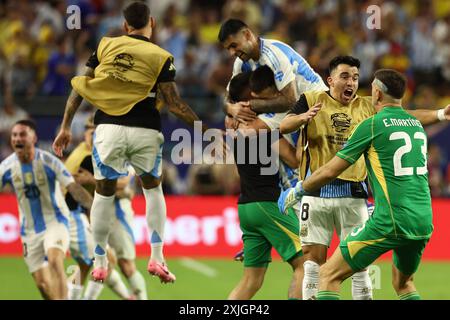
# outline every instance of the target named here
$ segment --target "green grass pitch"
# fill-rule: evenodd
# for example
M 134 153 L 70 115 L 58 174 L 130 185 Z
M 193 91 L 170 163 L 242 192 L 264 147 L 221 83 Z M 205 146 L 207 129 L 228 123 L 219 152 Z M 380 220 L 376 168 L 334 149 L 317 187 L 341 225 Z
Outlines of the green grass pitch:
M 178 276 L 175 284 L 161 284 L 157 278 L 149 276 L 146 271 L 146 259 L 139 259 L 136 264 L 146 279 L 149 299 L 160 300 L 179 300 L 183 299 L 204 300 L 226 299 L 229 293 L 237 283 L 242 275 L 243 267 L 241 263 L 230 260 L 196 259 L 187 258 L 168 260 L 171 270 Z M 28 273 L 23 259 L 18 257 L 1 257 L 0 262 L 0 299 L 40 299 L 39 293 L 35 286 L 31 277 Z M 420 267 L 415 277 L 415 283 L 423 299 L 450 300 L 450 278 L 448 274 L 450 267 L 450 262 L 423 262 Z M 254 299 L 267 299 L 282 300 L 286 298 L 288 285 L 291 277 L 290 266 L 276 259 L 269 267 L 263 287 Z M 396 296 L 391 285 L 391 266 L 389 262 L 383 261 L 374 264 L 379 267 L 378 288 L 374 289 L 374 299 L 381 299 L 394 300 Z M 343 299 L 351 299 L 351 286 L 350 281 L 346 281 L 343 285 L 341 293 Z M 119 299 L 106 286 L 99 299 Z M 66 263 L 68 267 L 73 264 L 73 260 L 68 259 Z

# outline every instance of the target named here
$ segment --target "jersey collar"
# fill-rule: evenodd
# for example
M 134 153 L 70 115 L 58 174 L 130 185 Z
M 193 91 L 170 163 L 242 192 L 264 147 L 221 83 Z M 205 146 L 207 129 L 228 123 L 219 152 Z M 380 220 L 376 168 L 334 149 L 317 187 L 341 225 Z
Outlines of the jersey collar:
M 142 40 L 148 42 L 150 42 L 150 39 L 144 36 L 140 35 L 130 34 L 132 35 L 126 35 L 129 37 L 136 39 Z

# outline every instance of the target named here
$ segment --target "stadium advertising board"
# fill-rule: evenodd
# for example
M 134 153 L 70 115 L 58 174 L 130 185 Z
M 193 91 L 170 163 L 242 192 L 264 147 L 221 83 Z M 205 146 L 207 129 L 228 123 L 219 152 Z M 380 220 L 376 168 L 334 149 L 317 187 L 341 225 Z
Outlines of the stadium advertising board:
M 165 234 L 165 256 L 170 257 L 204 257 L 231 258 L 241 247 L 242 243 L 235 197 L 171 196 L 166 197 L 168 216 Z M 0 196 L 0 255 L 22 255 L 20 236 L 19 219 L 15 196 L 4 194 Z M 442 199 L 434 199 L 433 202 L 435 231 L 424 253 L 424 259 L 437 260 L 450 260 L 450 250 L 447 245 L 450 241 L 450 200 Z M 133 229 L 136 242 L 138 256 L 146 256 L 150 253 L 149 236 L 145 216 L 145 202 L 143 197 L 137 196 L 133 201 L 133 206 L 136 212 Z M 332 248 L 337 245 L 337 240 L 333 239 Z

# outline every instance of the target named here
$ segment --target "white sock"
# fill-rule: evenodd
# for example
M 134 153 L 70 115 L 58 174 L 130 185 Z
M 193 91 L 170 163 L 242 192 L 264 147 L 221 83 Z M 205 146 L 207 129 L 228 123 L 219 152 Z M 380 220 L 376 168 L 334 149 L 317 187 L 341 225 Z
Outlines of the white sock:
M 147 222 L 150 234 L 151 242 L 151 259 L 160 262 L 164 262 L 163 249 L 164 230 L 165 226 L 166 218 L 166 205 L 163 193 L 161 183 L 158 187 L 150 189 L 143 189 L 143 193 L 145 197 L 146 203 L 146 214 Z
M 368 270 L 367 270 L 355 273 L 352 277 L 352 294 L 353 300 L 373 300 L 372 291 L 372 282 L 369 275 Z
M 83 299 L 84 298 L 86 300 L 97 300 L 99 296 L 103 289 L 103 284 L 99 282 L 97 282 L 90 280 L 87 285 L 86 288 Z
M 68 291 L 68 299 L 71 300 L 80 300 L 82 296 L 83 286 L 81 285 L 74 284 L 70 282 L 67 283 Z
M 116 270 L 112 270 L 111 274 L 109 276 L 106 280 L 106 284 L 121 298 L 124 299 L 128 299 L 130 298 L 130 294 L 126 286 L 122 280 L 119 274 Z
M 320 266 L 314 261 L 309 260 L 304 262 L 304 275 L 302 289 L 303 296 L 303 300 L 309 300 L 316 299 L 318 293 L 319 279 L 319 272 Z
M 94 261 L 94 267 L 98 267 L 107 268 L 106 245 L 107 247 L 108 236 L 114 221 L 114 203 L 115 195 L 109 197 L 101 195 L 95 192 L 91 212 L 91 222 L 94 240 L 96 244 L 94 251 L 95 260 Z
M 137 270 L 136 271 L 129 279 L 128 277 L 128 281 L 133 292 L 136 296 L 138 300 L 147 300 L 147 296 L 146 285 L 144 278 L 141 273 Z

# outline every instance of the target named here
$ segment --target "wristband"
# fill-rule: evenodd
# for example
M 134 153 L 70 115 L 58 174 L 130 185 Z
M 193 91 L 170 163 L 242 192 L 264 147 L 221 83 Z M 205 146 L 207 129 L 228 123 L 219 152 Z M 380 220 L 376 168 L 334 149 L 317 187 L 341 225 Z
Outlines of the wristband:
M 445 121 L 446 119 L 445 113 L 445 109 L 439 109 L 437 112 L 437 117 L 439 121 Z

